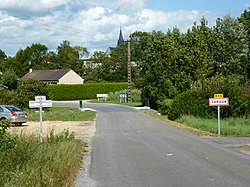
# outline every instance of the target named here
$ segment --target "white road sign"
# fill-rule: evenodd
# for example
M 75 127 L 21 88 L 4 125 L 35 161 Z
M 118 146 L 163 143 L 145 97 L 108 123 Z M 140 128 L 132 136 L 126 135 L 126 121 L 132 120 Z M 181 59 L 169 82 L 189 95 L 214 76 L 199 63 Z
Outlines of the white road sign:
M 40 98 L 42 101 L 42 102 L 46 101 L 46 96 L 35 96 L 35 100 L 36 102 L 40 102 Z
M 29 107 L 32 108 L 39 108 L 40 106 L 40 99 L 37 103 L 37 101 L 29 101 Z M 46 107 L 52 107 L 52 100 L 45 100 L 47 101 L 42 101 L 42 103 L 41 103 L 43 108 Z
M 227 98 L 209 98 L 209 106 L 229 106 L 229 99 Z

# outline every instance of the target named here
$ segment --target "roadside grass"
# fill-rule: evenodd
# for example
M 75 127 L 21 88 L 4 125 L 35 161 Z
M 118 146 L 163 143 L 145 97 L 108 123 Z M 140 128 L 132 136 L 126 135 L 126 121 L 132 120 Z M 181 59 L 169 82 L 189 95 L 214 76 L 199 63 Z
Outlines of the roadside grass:
M 16 146 L 13 148 L 0 151 L 0 186 L 10 187 L 15 186 L 22 186 L 24 187 L 35 186 L 44 187 L 42 186 L 59 187 L 74 186 L 75 176 L 76 172 L 80 169 L 80 166 L 82 159 L 83 152 L 86 145 L 85 143 L 79 140 L 75 139 L 73 134 L 70 134 L 66 129 L 62 134 L 56 135 L 52 132 L 49 138 L 42 143 L 39 143 L 39 138 L 35 137 L 17 137 Z
M 159 115 L 153 112 L 143 111 L 147 114 L 166 122 L 171 125 L 188 132 L 190 132 L 196 135 L 201 136 L 217 136 L 218 132 L 218 123 L 217 119 L 209 119 L 199 118 L 191 116 L 183 116 L 179 119 L 177 121 L 173 121 L 169 120 L 166 116 Z M 227 118 L 225 119 L 221 119 L 220 125 L 221 127 L 221 136 L 230 137 L 250 137 L 250 121 L 248 117 L 248 119 L 242 118 Z
M 80 111 L 79 109 L 71 108 L 51 107 L 53 108 L 45 108 L 43 113 L 42 116 L 43 120 L 46 121 L 87 121 L 94 120 L 96 115 L 97 114 L 93 111 Z M 27 111 L 29 116 L 28 119 L 30 121 L 39 121 L 40 119 L 40 114 L 39 110 L 33 109 Z
M 144 110 L 144 114 L 145 113 L 153 117 L 165 122 L 170 125 L 187 132 L 189 132 L 195 135 L 200 136 L 216 136 L 216 135 L 210 132 L 206 131 L 205 131 L 201 129 L 194 128 L 185 124 L 180 123 L 180 122 L 169 120 L 167 116 L 163 115 L 160 115 L 154 112 L 150 112 L 146 110 Z
M 221 132 L 221 136 L 230 137 L 250 137 L 250 121 L 249 119 L 241 118 L 224 118 L 226 119 L 221 119 L 220 124 Z M 200 129 L 214 134 L 218 134 L 218 123 L 217 119 L 209 119 L 199 118 L 191 116 L 182 116 L 177 122 L 187 125 L 193 128 Z

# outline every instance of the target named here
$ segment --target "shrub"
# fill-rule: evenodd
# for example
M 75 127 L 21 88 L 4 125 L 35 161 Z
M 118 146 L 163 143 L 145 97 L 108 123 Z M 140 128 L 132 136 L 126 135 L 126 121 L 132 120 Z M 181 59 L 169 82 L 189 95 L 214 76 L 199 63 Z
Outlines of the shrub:
M 127 90 L 122 90 L 114 92 L 110 92 L 109 95 L 108 100 L 112 101 L 117 100 L 121 99 L 120 98 L 120 94 L 128 94 L 128 90 L 126 89 Z M 132 89 L 132 98 L 133 102 L 141 102 L 141 91 L 137 89 Z
M 192 115 L 198 117 L 203 117 L 207 118 L 216 117 L 217 113 L 216 107 L 208 107 L 208 99 L 214 97 L 214 94 L 219 93 L 225 94 L 223 96 L 229 98 L 229 107 L 221 107 L 221 115 L 224 117 L 241 117 L 249 115 L 249 107 L 250 103 L 249 101 L 250 95 L 250 91 L 248 91 L 247 86 L 240 85 L 240 80 L 236 77 L 228 77 L 218 76 L 208 80 L 203 80 L 196 83 L 191 90 L 189 90 L 180 94 L 174 98 L 172 104 L 168 108 L 168 114 L 172 119 L 176 119 L 182 115 Z M 162 108 L 166 107 L 163 101 Z
M 10 149 L 12 149 L 16 144 L 16 137 L 15 137 L 11 135 L 7 132 L 7 129 L 10 128 L 10 125 L 8 120 L 5 121 L 1 122 L 0 123 L 0 151 L 4 151 Z
M 35 100 L 35 96 L 42 95 L 48 96 L 46 97 L 49 98 L 49 96 L 47 84 L 40 81 L 34 80 L 29 80 L 25 82 L 24 82 L 19 85 L 18 85 L 15 97 L 9 102 L 14 103 L 12 104 L 16 105 L 21 108 L 27 108 L 29 104 L 29 101 L 31 101 Z
M 86 84 L 66 85 L 59 85 L 61 84 L 53 85 L 49 85 L 50 95 L 52 100 L 77 100 L 90 99 L 94 99 L 96 98 L 96 94 L 106 94 L 120 90 L 123 90 L 127 88 L 127 83 L 84 83 Z

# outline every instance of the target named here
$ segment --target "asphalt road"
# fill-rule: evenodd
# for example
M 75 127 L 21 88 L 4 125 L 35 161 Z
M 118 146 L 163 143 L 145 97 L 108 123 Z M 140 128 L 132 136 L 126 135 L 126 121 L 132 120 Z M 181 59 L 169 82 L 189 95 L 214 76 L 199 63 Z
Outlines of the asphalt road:
M 86 104 L 89 107 L 96 109 L 98 113 L 96 124 L 96 133 L 93 140 L 93 146 L 91 162 L 86 182 L 82 181 L 82 183 L 77 186 L 116 187 L 207 187 L 250 187 L 250 156 L 242 153 L 236 152 L 202 137 L 197 137 L 179 130 L 132 108 L 116 105 L 108 105 Z

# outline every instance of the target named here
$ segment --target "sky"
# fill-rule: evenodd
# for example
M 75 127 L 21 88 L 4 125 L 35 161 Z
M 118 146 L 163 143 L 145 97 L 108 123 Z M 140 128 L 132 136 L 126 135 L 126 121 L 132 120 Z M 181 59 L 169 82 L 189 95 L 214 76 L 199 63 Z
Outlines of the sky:
M 72 46 L 79 46 L 86 47 L 92 53 L 95 51 L 104 51 L 109 47 L 115 47 L 118 39 L 120 28 L 122 29 L 124 39 L 127 40 L 130 34 L 136 31 L 142 31 L 146 32 L 159 31 L 165 32 L 169 29 L 175 27 L 179 28 L 181 32 L 185 32 L 189 28 L 203 16 L 207 19 L 210 27 L 214 26 L 215 22 L 218 17 L 223 18 L 227 13 L 237 18 L 246 10 L 250 7 L 250 0 L 1 0 L 0 7 L 0 49 L 5 52 L 8 56 L 15 56 L 17 51 L 33 44 L 38 43 L 46 46 L 52 51 L 56 51 L 56 48 L 65 40 L 69 40 Z

